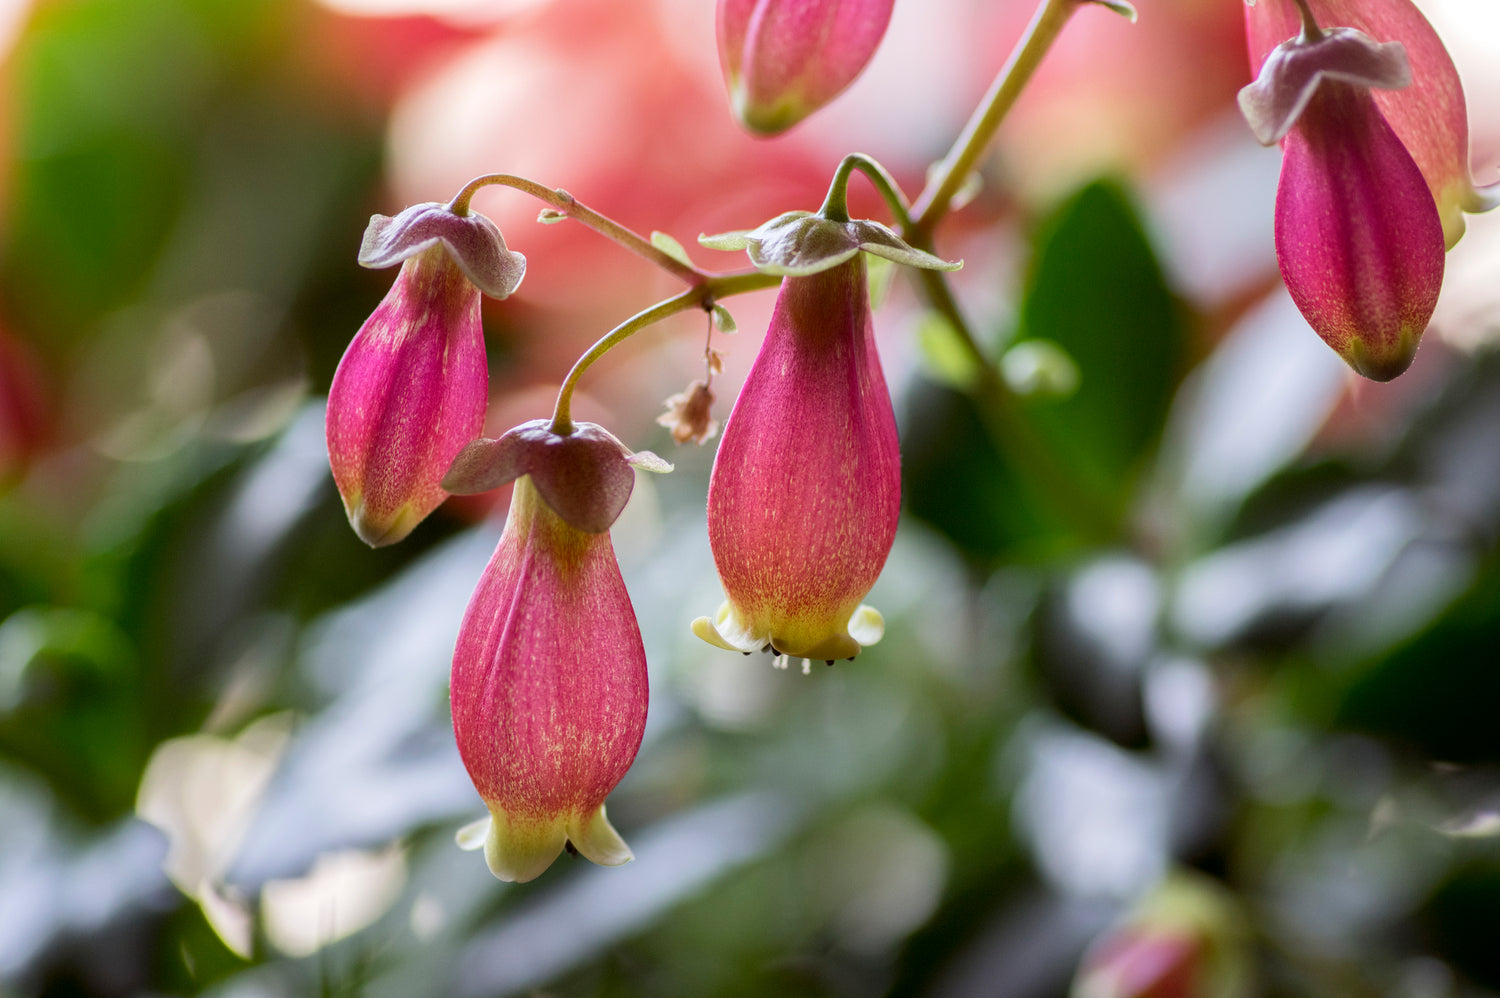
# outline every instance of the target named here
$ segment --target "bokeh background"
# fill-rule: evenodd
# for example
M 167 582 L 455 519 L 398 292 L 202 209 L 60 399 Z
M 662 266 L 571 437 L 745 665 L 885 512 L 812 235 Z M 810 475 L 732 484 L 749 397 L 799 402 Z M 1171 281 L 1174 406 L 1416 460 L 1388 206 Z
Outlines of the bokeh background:
M 647 741 L 609 809 L 638 858 L 619 870 L 565 857 L 532 885 L 502 886 L 452 836 L 481 812 L 448 730 L 447 667 L 460 614 L 503 520 L 504 497 L 450 502 L 396 549 L 367 550 L 347 527 L 325 463 L 321 402 L 344 346 L 391 282 L 353 260 L 368 215 L 449 197 L 473 174 L 507 170 L 561 188 L 641 231 L 675 235 L 704 267 L 743 267 L 693 239 L 816 204 L 844 152 L 875 155 L 914 195 L 1031 16 L 1023 0 L 898 0 L 891 32 L 867 73 L 840 101 L 776 141 L 741 135 L 721 91 L 709 0 L 8 0 L 0 4 L 0 996 L 580 995 L 1065 996 L 1080 965 L 1156 967 L 1165 996 L 1500 995 L 1500 358 L 1500 219 L 1480 217 L 1450 256 L 1442 304 L 1412 369 L 1390 386 L 1358 381 L 1307 328 L 1281 287 L 1270 242 L 1278 153 L 1254 145 L 1232 102 L 1247 77 L 1239 5 L 1229 0 L 1144 0 L 1134 26 L 1098 7 L 1082 10 L 1001 133 L 976 198 L 938 233 L 968 314 L 1019 386 L 1040 340 L 1077 365 L 1076 391 L 1025 398 L 1019 409 L 1110 529 L 1076 520 L 991 438 L 960 353 L 898 274 L 883 293 L 877 331 L 902 430 L 907 517 L 872 602 L 886 614 L 887 638 L 853 663 L 802 675 L 697 643 L 686 626 L 720 602 L 702 520 L 713 445 L 675 447 L 653 417 L 701 368 L 703 320 L 683 317 L 641 334 L 590 372 L 575 411 L 677 462 L 675 474 L 641 483 L 614 536 L 652 664 Z M 672 280 L 577 225 L 536 226 L 537 203 L 493 189 L 476 199 L 531 264 L 519 294 L 487 306 L 493 433 L 544 414 L 571 359 L 616 322 L 674 291 Z M 1476 177 L 1500 177 L 1500 13 L 1490 0 L 1422 0 L 1468 84 Z M 720 418 L 753 358 L 773 295 L 729 300 L 742 331 L 721 338 Z M 885 217 L 856 180 L 855 211 Z

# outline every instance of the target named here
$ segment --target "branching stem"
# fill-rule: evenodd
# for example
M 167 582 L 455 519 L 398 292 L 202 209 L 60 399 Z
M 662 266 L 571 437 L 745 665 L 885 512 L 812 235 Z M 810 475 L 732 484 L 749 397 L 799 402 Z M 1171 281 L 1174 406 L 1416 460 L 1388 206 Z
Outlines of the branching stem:
M 650 240 L 581 203 L 565 190 L 551 188 L 519 176 L 496 173 L 480 176 L 470 181 L 447 206 L 457 215 L 466 215 L 473 195 L 486 186 L 505 186 L 522 191 L 548 204 L 561 214 L 581 223 L 651 262 L 689 285 L 698 286 L 709 280 L 710 275 L 675 258 L 656 247 Z
M 552 432 L 560 436 L 568 436 L 573 430 L 570 409 L 574 388 L 586 370 L 603 355 L 634 334 L 672 315 L 697 307 L 709 311 L 717 300 L 734 295 L 775 286 L 782 278 L 755 271 L 706 276 L 704 280 L 678 295 L 658 303 L 626 320 L 599 340 L 575 362 L 559 390 L 551 425 Z

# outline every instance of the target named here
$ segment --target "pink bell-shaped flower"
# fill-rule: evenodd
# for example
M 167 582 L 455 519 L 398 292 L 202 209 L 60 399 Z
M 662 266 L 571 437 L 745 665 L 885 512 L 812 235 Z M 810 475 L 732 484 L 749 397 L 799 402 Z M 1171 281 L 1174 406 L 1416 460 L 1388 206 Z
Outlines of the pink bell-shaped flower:
M 857 77 L 872 57 L 888 26 L 894 0 L 718 0 L 717 24 L 720 59 L 735 112 L 746 128 L 768 136 L 784 131 L 833 99 Z
M 515 428 L 496 440 L 476 440 L 460 454 L 443 485 L 457 494 L 483 491 L 516 481 L 503 535 L 474 592 L 462 622 L 452 663 L 451 704 L 455 735 L 462 759 L 491 816 L 460 832 L 460 844 L 483 849 L 490 869 L 500 880 L 525 882 L 545 872 L 567 844 L 594 863 L 619 866 L 633 855 L 605 817 L 604 801 L 632 764 L 642 738 L 648 703 L 647 671 L 642 639 L 607 533 L 633 490 L 633 466 L 660 472 L 671 468 L 649 452 L 634 454 L 596 424 L 578 423 L 566 437 L 553 432 L 545 419 Z
M 1278 261 L 1288 291 L 1313 329 L 1361 375 L 1387 382 L 1407 369 L 1434 309 L 1443 280 L 1445 242 L 1437 205 L 1419 166 L 1382 115 L 1371 94 L 1407 87 L 1412 76 L 1400 42 L 1379 43 L 1353 28 L 1320 29 L 1308 16 L 1301 34 L 1278 45 L 1264 60 L 1258 79 L 1240 92 L 1240 106 L 1258 139 L 1267 144 L 1281 142 L 1284 155 L 1276 205 L 1275 230 Z
M 1438 206 L 1447 245 L 1450 249 L 1465 231 L 1464 212 L 1485 212 L 1500 202 L 1500 190 L 1495 185 L 1475 187 L 1470 170 L 1468 123 L 1464 94 L 1456 68 L 1436 32 L 1411 0 L 1307 0 L 1308 13 L 1320 24 L 1354 29 L 1373 40 L 1400 43 L 1410 66 L 1410 86 L 1372 89 L 1371 94 L 1383 117 L 1421 171 Z M 1259 75 L 1273 49 L 1299 32 L 1302 22 L 1297 0 L 1256 0 L 1244 8 L 1252 74 Z
M 694 633 L 715 646 L 747 653 L 764 649 L 781 656 L 830 661 L 852 657 L 884 634 L 881 614 L 861 602 L 880 574 L 894 540 L 900 508 L 900 455 L 894 414 L 876 351 L 862 250 L 910 265 L 954 270 L 957 266 L 910 248 L 883 226 L 792 211 L 751 232 L 701 239 L 714 248 L 744 248 L 760 269 L 785 275 L 766 337 L 725 426 L 710 481 L 707 505 L 709 540 L 727 599 L 713 617 L 694 620 Z
M 481 292 L 500 299 L 514 291 L 524 273 L 525 258 L 508 250 L 498 228 L 486 217 L 472 213 L 461 216 L 439 203 L 415 205 L 394 217 L 374 216 L 365 234 L 358 262 L 373 269 L 402 264 L 393 287 L 353 339 L 338 367 L 329 392 L 326 432 L 330 463 L 352 527 L 368 545 L 380 546 L 398 542 L 447 497 L 439 482 L 458 452 L 481 432 L 488 398 L 488 377 L 480 309 Z

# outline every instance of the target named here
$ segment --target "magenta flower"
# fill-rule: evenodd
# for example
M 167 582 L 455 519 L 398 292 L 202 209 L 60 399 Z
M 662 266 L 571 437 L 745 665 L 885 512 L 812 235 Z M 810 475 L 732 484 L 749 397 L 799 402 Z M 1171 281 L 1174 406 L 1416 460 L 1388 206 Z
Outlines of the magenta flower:
M 619 866 L 633 855 L 605 817 L 604 801 L 632 764 L 644 731 L 648 698 L 646 661 L 641 636 L 607 533 L 634 487 L 632 466 L 659 471 L 671 468 L 650 453 L 632 454 L 602 427 L 580 422 L 567 437 L 554 433 L 545 419 L 515 428 L 496 440 L 477 440 L 460 455 L 443 485 L 454 493 L 482 492 L 514 479 L 516 484 L 502 537 L 474 592 L 462 622 L 452 663 L 451 704 L 455 736 L 466 767 L 491 817 L 460 832 L 460 843 L 483 848 L 490 870 L 501 880 L 527 882 L 545 871 L 567 844 L 594 863 Z
M 1500 202 L 1500 192 L 1494 185 L 1476 189 L 1469 168 L 1468 123 L 1464 95 L 1455 66 L 1435 31 L 1411 0 L 1308 0 L 1308 9 L 1321 25 L 1349 27 L 1379 41 L 1400 42 L 1411 68 L 1409 86 L 1374 89 L 1371 94 L 1379 111 L 1422 173 L 1437 204 L 1448 248 L 1453 246 L 1465 231 L 1464 212 L 1485 212 Z M 1275 47 L 1299 33 L 1301 20 L 1296 0 L 1258 0 L 1245 8 L 1251 72 L 1258 75 Z
M 1436 304 L 1442 280 L 1445 245 L 1437 204 L 1419 167 L 1381 113 L 1370 93 L 1406 87 L 1412 76 L 1400 43 L 1378 43 L 1353 28 L 1320 29 L 1309 20 L 1299 36 L 1283 42 L 1267 56 L 1256 81 L 1240 91 L 1240 106 L 1260 142 L 1282 144 L 1284 156 L 1277 198 L 1275 226 L 1278 261 L 1287 289 L 1312 328 L 1359 373 L 1378 382 L 1392 379 L 1408 368 Z
M 758 267 L 785 275 L 766 337 L 724 429 L 708 491 L 708 536 L 727 599 L 713 617 L 694 620 L 693 633 L 717 647 L 745 652 L 766 649 L 780 656 L 826 660 L 850 658 L 883 635 L 881 614 L 861 602 L 875 583 L 892 546 L 900 509 L 900 457 L 894 414 L 876 350 L 861 249 L 912 265 L 950 269 L 958 267 L 908 247 L 886 228 L 867 221 L 836 221 L 803 212 L 786 213 L 754 231 L 701 240 L 717 248 L 746 248 Z
M 482 431 L 489 389 L 480 308 L 480 293 L 501 299 L 513 292 L 524 274 L 524 257 L 507 249 L 498 227 L 480 214 L 457 215 L 441 204 L 420 204 L 393 217 L 374 215 L 364 237 L 358 261 L 371 269 L 403 264 L 392 289 L 357 333 L 341 361 L 329 391 L 326 434 L 331 467 L 351 524 L 363 541 L 376 547 L 399 541 L 447 497 L 439 483 L 457 453 Z
M 735 112 L 747 129 L 769 135 L 784 131 L 833 99 L 855 79 L 871 59 L 886 30 L 895 0 L 719 0 L 717 19 L 720 60 Z

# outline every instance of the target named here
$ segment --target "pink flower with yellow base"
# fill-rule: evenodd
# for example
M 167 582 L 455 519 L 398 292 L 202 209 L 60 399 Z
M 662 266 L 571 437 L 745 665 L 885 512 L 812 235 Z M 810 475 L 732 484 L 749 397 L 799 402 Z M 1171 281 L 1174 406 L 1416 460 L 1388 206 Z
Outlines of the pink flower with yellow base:
M 710 482 L 707 505 L 709 537 L 726 600 L 713 617 L 697 618 L 691 628 L 704 641 L 729 650 L 774 652 L 782 664 L 790 657 L 829 661 L 850 658 L 883 635 L 883 617 L 862 602 L 879 576 L 893 543 L 900 511 L 900 455 L 894 414 L 876 349 L 862 250 L 913 266 L 953 269 L 958 267 L 911 248 L 879 224 L 793 211 L 752 231 L 702 239 L 714 248 L 745 248 L 758 268 L 784 276 L 768 332 L 723 431 Z
M 501 880 L 525 882 L 543 873 L 567 845 L 597 864 L 615 866 L 631 860 L 632 853 L 605 817 L 604 801 L 631 766 L 642 739 L 648 704 L 646 661 L 640 633 L 607 533 L 631 494 L 634 467 L 665 471 L 670 467 L 650 453 L 632 454 L 600 427 L 582 422 L 562 436 L 540 419 L 513 429 L 498 439 L 474 441 L 458 458 L 443 485 L 453 493 L 473 493 L 516 481 L 503 535 L 473 594 L 461 625 L 452 663 L 451 702 L 454 730 L 462 759 L 491 816 L 460 832 L 460 844 L 484 850 L 489 869 Z

